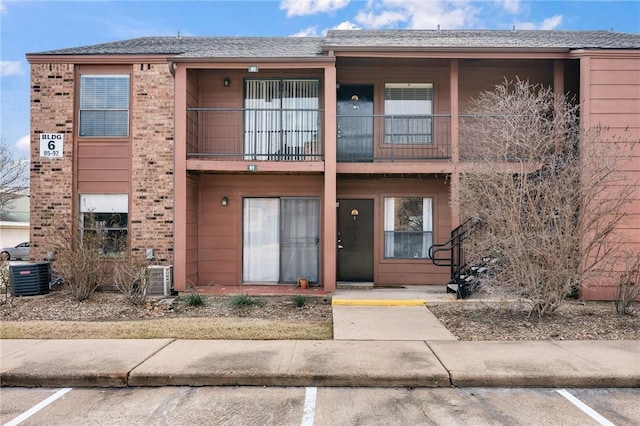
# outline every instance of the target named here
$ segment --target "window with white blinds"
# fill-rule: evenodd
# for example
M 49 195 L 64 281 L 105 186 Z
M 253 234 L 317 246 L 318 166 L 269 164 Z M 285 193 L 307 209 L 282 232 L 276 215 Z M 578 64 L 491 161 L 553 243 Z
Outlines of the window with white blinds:
M 432 143 L 433 83 L 386 83 L 385 88 L 385 143 L 411 144 L 416 143 Z
M 130 81 L 129 75 L 80 75 L 79 137 L 127 137 L 129 129 L 129 115 Z

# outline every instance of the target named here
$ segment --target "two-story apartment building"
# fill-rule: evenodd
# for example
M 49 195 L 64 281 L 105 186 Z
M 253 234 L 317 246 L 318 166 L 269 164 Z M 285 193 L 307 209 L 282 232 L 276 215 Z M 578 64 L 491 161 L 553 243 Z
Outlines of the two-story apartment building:
M 127 251 L 147 253 L 150 248 L 159 264 L 174 265 L 174 288 L 290 284 L 302 277 L 331 293 L 339 282 L 372 282 L 376 286 L 442 285 L 449 280 L 449 269 L 434 266 L 429 257 L 429 246 L 448 239 L 452 229 L 460 223 L 457 206 L 452 201 L 467 140 L 461 140 L 459 128 L 471 99 L 507 79 L 519 78 L 553 87 L 554 93 L 575 95 L 580 100 L 582 125 L 605 124 L 628 140 L 640 138 L 640 35 L 600 31 L 424 31 L 420 30 L 332 31 L 322 38 L 214 37 L 149 37 L 26 55 L 31 65 L 31 220 L 32 258 L 45 258 L 44 231 L 57 220 L 80 221 L 89 211 L 99 217 L 118 217 L 102 224 L 108 232 L 127 236 Z M 640 198 L 631 203 L 630 220 L 622 231 L 625 244 L 640 250 Z M 63 134 L 63 151 L 57 156 L 42 156 L 40 134 Z M 610 297 L 606 288 L 586 288 L 583 298 Z M 639 150 L 624 172 L 636 177 L 640 176 Z

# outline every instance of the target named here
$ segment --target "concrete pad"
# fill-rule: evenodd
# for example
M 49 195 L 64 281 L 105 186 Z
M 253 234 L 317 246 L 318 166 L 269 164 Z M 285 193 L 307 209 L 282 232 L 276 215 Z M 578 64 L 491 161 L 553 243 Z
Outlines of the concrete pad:
M 409 340 L 458 340 L 455 336 L 441 324 L 439 320 L 424 306 L 420 307 L 412 306 L 351 306 L 333 305 L 333 320 L 334 340 L 384 340 L 388 341 Z
M 457 342 L 435 341 L 427 343 L 448 371 L 454 386 L 467 387 L 477 386 L 482 387 L 494 386 L 501 387 L 640 387 L 640 341 L 503 341 L 469 341 Z
M 164 386 L 168 385 L 213 386 L 237 385 L 242 386 L 444 386 L 449 386 L 448 374 L 424 342 L 346 342 L 324 341 L 180 341 L 175 342 L 132 371 L 129 378 L 129 386 Z
M 129 372 L 136 366 L 173 341 L 172 339 L 140 340 L 124 339 L 102 340 L 17 340 L 2 340 L 0 359 L 0 385 L 5 386 L 53 386 L 57 387 L 70 386 L 126 387 Z

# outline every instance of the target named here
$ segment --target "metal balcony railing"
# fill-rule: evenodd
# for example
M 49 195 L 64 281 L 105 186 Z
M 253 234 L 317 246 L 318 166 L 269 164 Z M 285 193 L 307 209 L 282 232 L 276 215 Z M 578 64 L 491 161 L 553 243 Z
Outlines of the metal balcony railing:
M 315 109 L 236 109 L 214 108 L 187 108 L 187 156 L 192 157 L 211 157 L 232 161 L 248 160 L 253 161 L 322 161 L 324 152 L 322 143 L 323 111 Z
M 428 115 L 337 115 L 337 159 L 341 162 L 359 162 L 382 161 L 394 162 L 450 158 L 451 132 L 451 116 L 447 114 L 432 114 Z

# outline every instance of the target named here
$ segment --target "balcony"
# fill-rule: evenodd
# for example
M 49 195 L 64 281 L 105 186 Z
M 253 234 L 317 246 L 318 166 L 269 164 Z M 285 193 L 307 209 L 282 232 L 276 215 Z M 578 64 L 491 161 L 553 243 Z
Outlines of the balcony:
M 210 158 L 218 160 L 241 161 L 322 161 L 324 155 L 322 143 L 323 111 L 314 109 L 234 109 L 212 108 L 187 108 L 187 156 L 191 158 Z
M 323 111 L 306 109 L 236 109 L 214 108 L 187 108 L 187 157 L 228 161 L 288 161 L 292 162 L 309 161 L 316 162 L 324 160 Z M 337 116 L 337 162 L 413 162 L 425 160 L 449 159 L 451 147 L 451 116 L 446 114 L 417 115 L 383 115 Z
M 429 115 L 338 115 L 337 120 L 338 125 L 337 136 L 337 162 L 403 162 L 421 160 L 450 159 L 451 131 L 451 116 L 447 114 L 431 114 Z

